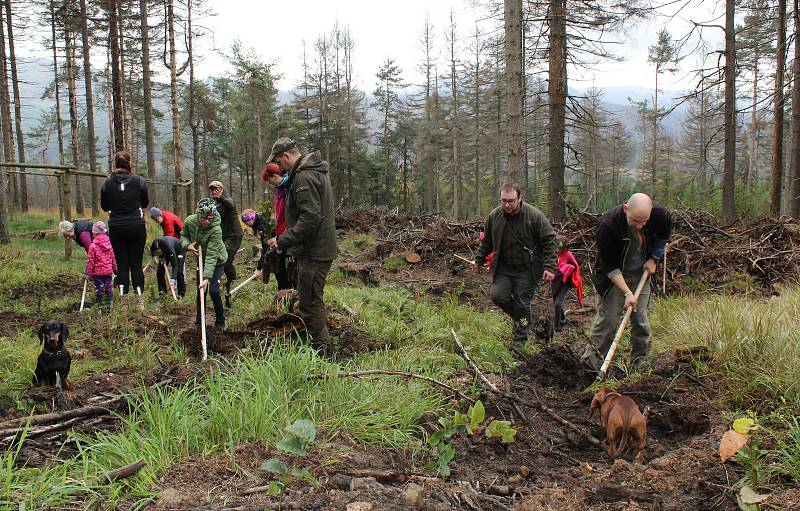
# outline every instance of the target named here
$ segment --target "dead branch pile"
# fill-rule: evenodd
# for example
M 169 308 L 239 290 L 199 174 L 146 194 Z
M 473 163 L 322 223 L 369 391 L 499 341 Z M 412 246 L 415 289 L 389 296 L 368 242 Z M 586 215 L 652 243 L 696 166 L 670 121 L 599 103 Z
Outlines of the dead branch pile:
M 783 218 L 779 220 L 765 218 L 741 222 L 733 227 L 723 227 L 711 213 L 687 209 L 672 209 L 674 228 L 667 252 L 666 293 L 702 292 L 707 291 L 743 293 L 753 292 L 773 293 L 784 283 L 796 279 L 800 273 L 800 256 L 797 249 L 800 245 L 800 226 L 795 220 Z M 423 257 L 422 265 L 463 264 L 450 257 L 454 253 L 471 257 L 476 247 L 473 236 L 484 227 L 481 221 L 454 222 L 431 215 L 399 215 L 394 211 L 374 208 L 343 212 L 337 218 L 337 229 L 373 234 L 378 242 L 371 257 L 381 259 L 393 253 L 416 252 Z M 600 216 L 572 209 L 566 222 L 554 225 L 557 234 L 565 239 L 583 266 L 587 278 L 591 278 L 596 253 L 595 238 Z M 662 289 L 662 266 L 656 279 L 658 288 Z

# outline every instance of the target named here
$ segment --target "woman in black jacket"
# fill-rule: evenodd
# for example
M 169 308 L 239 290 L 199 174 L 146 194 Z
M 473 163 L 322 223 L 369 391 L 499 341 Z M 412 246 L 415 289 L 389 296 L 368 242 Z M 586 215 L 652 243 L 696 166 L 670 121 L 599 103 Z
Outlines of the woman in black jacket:
M 101 191 L 101 208 L 109 214 L 108 225 L 110 239 L 117 262 L 118 272 L 116 285 L 122 286 L 122 293 L 127 294 L 131 285 L 141 293 L 144 287 L 144 276 L 142 268 L 142 262 L 146 239 L 146 230 L 143 209 L 149 205 L 148 190 L 144 178 L 132 173 L 130 155 L 127 151 L 121 151 L 115 154 L 115 168 L 103 185 Z M 140 298 L 138 304 L 141 308 L 142 302 Z

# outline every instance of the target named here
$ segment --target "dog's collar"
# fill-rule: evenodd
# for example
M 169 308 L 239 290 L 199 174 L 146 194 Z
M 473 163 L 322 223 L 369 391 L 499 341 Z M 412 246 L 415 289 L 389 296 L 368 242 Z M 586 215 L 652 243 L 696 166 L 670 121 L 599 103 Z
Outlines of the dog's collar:
M 57 358 L 62 356 L 63 354 L 63 349 L 60 349 L 56 351 L 51 351 L 45 350 L 45 351 L 50 358 Z
M 612 396 L 621 396 L 623 395 L 618 392 L 614 391 L 615 392 L 610 392 L 606 394 L 601 402 L 601 405 L 604 404 L 607 399 Z

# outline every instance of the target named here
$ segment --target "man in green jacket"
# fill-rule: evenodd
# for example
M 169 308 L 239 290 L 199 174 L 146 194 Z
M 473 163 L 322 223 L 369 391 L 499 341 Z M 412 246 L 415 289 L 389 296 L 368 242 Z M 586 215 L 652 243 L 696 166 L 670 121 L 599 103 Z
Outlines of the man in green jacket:
M 286 212 L 287 230 L 281 235 L 267 240 L 270 248 L 281 250 L 296 258 L 298 271 L 298 283 L 299 311 L 314 346 L 330 355 L 330 336 L 326 323 L 326 312 L 323 297 L 327 276 L 337 252 L 333 189 L 330 180 L 328 163 L 322 159 L 319 152 L 302 154 L 295 141 L 287 137 L 281 137 L 275 143 L 266 163 L 274 162 L 288 175 Z
M 220 279 L 223 274 L 227 256 L 226 248 L 222 240 L 221 221 L 214 200 L 210 198 L 204 198 L 198 202 L 195 214 L 191 215 L 185 219 L 183 228 L 181 232 L 181 243 L 184 249 L 188 250 L 197 255 L 199 251 L 198 247 L 202 248 L 203 268 L 203 276 L 198 275 L 197 310 L 195 325 L 199 327 L 201 322 L 200 293 L 209 290 L 215 313 L 215 327 L 225 330 L 225 314 L 220 292 Z
M 530 304 L 536 285 L 540 278 L 552 282 L 556 269 L 556 251 L 555 234 L 548 220 L 540 210 L 524 202 L 519 185 L 512 183 L 500 187 L 500 205 L 492 211 L 486 221 L 485 232 L 473 264 L 476 270 L 480 271 L 490 253 L 494 252 L 493 267 L 493 278 L 490 293 L 492 301 L 513 319 L 513 332 L 512 345 L 520 346 L 527 341 L 531 318 Z

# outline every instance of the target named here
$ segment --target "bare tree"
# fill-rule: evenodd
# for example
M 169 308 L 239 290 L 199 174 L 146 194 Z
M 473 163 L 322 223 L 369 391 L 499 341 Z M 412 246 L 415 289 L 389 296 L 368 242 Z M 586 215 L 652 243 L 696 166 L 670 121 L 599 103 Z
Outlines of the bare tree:
M 548 79 L 549 119 L 548 144 L 549 162 L 549 190 L 548 194 L 549 208 L 549 215 L 553 221 L 560 221 L 564 218 L 566 206 L 564 195 L 564 177 L 565 167 L 564 152 L 567 79 L 567 44 L 566 21 L 566 0 L 550 0 L 547 18 L 549 30 L 549 60 Z
M 783 84 L 785 68 L 786 48 L 786 0 L 778 0 L 778 15 L 776 21 L 777 43 L 774 98 L 773 133 L 773 148 L 771 177 L 770 214 L 776 217 L 780 215 L 781 209 L 781 202 L 783 174 L 783 143 L 784 101 Z
M 507 126 L 508 180 L 519 184 L 525 190 L 526 184 L 523 180 L 525 173 L 525 155 L 523 142 L 523 120 L 524 108 L 523 99 L 524 85 L 523 62 L 524 58 L 522 45 L 523 25 L 522 0 L 504 0 L 505 50 L 507 109 Z M 564 0 L 551 0 L 561 5 Z M 565 18 L 561 17 L 562 23 Z
M 76 84 L 76 77 L 74 47 L 74 35 L 67 25 L 72 22 L 68 14 L 65 18 L 65 24 L 64 35 L 66 58 L 66 73 L 68 92 L 70 123 L 71 142 L 72 164 L 80 169 L 81 158 Z M 75 188 L 76 214 L 81 215 L 85 213 L 84 207 L 83 192 L 79 175 L 75 173 Z
M 86 113 L 87 125 L 87 149 L 89 161 L 89 171 L 93 173 L 97 173 L 96 142 L 95 137 L 94 106 L 90 54 L 88 20 L 87 4 L 85 0 L 80 0 L 82 48 L 85 94 Z M 97 177 L 90 177 L 92 214 L 96 216 L 99 212 L 99 194 Z
M 182 154 L 180 134 L 180 118 L 178 101 L 177 78 L 179 73 L 177 63 L 177 52 L 175 38 L 175 27 L 174 0 L 166 0 L 167 12 L 167 21 L 169 52 L 169 64 L 166 64 L 170 71 L 171 98 L 172 116 L 172 147 L 175 183 L 173 190 L 173 202 L 175 210 L 178 215 L 182 215 L 183 211 L 182 196 L 180 192 L 178 184 L 182 178 Z
M 155 148 L 153 118 L 152 95 L 151 75 L 150 64 L 150 42 L 147 5 L 147 0 L 139 0 L 140 34 L 141 39 L 142 63 L 143 109 L 145 136 L 146 166 L 148 179 L 154 180 L 156 167 L 155 158 Z M 152 187 L 153 194 L 152 201 L 157 204 L 156 187 Z
M 112 107 L 113 119 L 113 131 L 114 151 L 121 151 L 126 147 L 125 141 L 122 85 L 121 66 L 121 54 L 118 29 L 119 31 L 117 0 L 107 0 L 107 5 L 109 20 L 109 48 L 111 63 L 111 76 L 113 109 Z
M 793 0 L 794 44 L 794 58 L 792 67 L 793 71 L 792 100 L 790 161 L 789 166 L 790 178 L 789 195 L 787 199 L 790 215 L 795 218 L 800 217 L 800 0 Z
M 727 224 L 733 223 L 735 219 L 735 178 L 736 136 L 735 73 L 735 32 L 734 28 L 735 0 L 726 0 L 725 29 L 725 66 L 724 70 L 725 88 L 725 160 L 722 187 L 722 211 L 723 221 Z
M 25 153 L 25 146 L 22 127 L 22 122 L 21 103 L 15 46 L 15 42 L 13 32 L 13 20 L 10 0 L 5 0 L 7 33 L 8 37 L 9 61 L 11 72 L 11 80 L 13 92 L 14 104 L 16 137 L 18 157 L 17 161 L 24 164 L 26 160 Z M 27 182 L 24 167 L 18 168 L 19 176 L 19 198 L 21 211 L 27 212 L 29 207 L 28 198 Z

